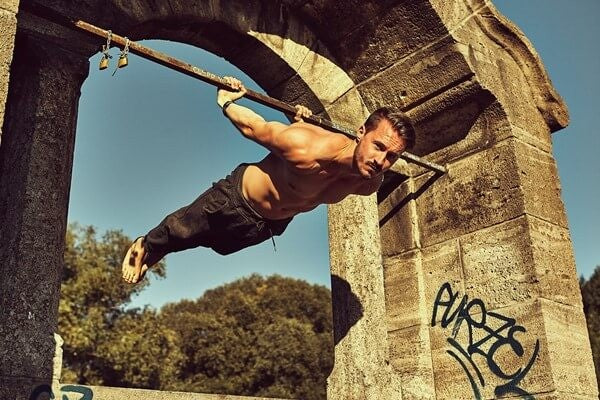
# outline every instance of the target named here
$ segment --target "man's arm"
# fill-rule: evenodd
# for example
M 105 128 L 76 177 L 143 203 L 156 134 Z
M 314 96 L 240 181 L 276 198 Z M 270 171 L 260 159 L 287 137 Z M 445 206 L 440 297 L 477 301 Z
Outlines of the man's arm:
M 309 143 L 308 133 L 307 129 L 292 128 L 288 125 L 274 121 L 267 122 L 263 117 L 246 107 L 233 103 L 236 100 L 242 97 L 246 93 L 246 89 L 240 81 L 234 78 L 226 77 L 226 79 L 230 85 L 238 89 L 237 93 L 221 89 L 218 91 L 217 102 L 221 108 L 227 104 L 224 113 L 245 137 L 265 147 L 269 150 L 277 154 L 281 155 L 291 149 L 296 149 L 301 148 Z M 298 121 L 302 121 L 302 117 L 308 117 L 312 113 L 305 107 L 297 106 L 298 112 L 295 118 Z
M 370 195 L 378 191 L 380 187 L 383 182 L 384 177 L 382 175 L 371 179 L 367 181 L 358 187 L 354 194 L 365 196 Z

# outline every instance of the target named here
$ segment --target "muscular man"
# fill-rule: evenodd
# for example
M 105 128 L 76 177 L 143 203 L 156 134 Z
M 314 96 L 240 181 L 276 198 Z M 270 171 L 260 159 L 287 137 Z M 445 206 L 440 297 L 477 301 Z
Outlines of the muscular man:
M 217 101 L 223 112 L 245 137 L 267 148 L 271 152 L 259 162 L 239 165 L 230 175 L 216 183 L 189 205 L 172 213 L 146 235 L 135 240 L 129 249 L 122 265 L 122 278 L 129 283 L 138 283 L 149 268 L 169 253 L 199 246 L 210 247 L 220 254 L 229 254 L 281 234 L 296 214 L 309 211 L 324 203 L 329 204 L 339 202 L 350 194 L 369 195 L 377 191 L 383 181 L 383 172 L 389 169 L 403 151 L 413 146 L 415 139 L 413 126 L 404 114 L 384 108 L 375 111 L 359 129 L 356 140 L 304 122 L 301 118 L 310 116 L 310 110 L 297 105 L 296 122 L 289 125 L 277 122 L 268 122 L 249 109 L 232 102 L 244 96 L 246 89 L 239 80 L 227 76 L 226 81 L 238 91 L 218 90 Z

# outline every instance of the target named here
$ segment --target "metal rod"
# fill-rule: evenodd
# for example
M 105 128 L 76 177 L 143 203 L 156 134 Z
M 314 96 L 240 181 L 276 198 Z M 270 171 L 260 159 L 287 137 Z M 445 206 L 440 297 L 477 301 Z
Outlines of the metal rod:
M 221 77 L 165 54 L 151 49 L 135 42 L 129 41 L 129 52 L 189 76 L 223 89 L 235 90 Z M 33 13 L 52 20 L 64 26 L 76 28 L 93 36 L 104 38 L 108 37 L 108 31 L 83 21 L 72 21 L 44 6 L 37 5 L 24 8 Z M 252 90 L 248 89 L 244 97 L 289 115 L 295 115 L 297 111 L 293 106 L 279 100 Z M 354 130 L 315 115 L 304 119 L 318 126 L 356 138 Z M 429 161 L 405 151 L 400 158 L 430 170 L 443 174 L 447 171 L 445 167 Z M 125 47 L 127 39 L 112 32 L 112 42 Z
M 226 83 L 225 79 L 202 69 L 132 41 L 129 42 L 129 52 L 159 64 L 210 84 L 222 89 L 236 90 Z M 297 111 L 294 107 L 282 101 L 249 89 L 244 97 L 269 107 L 290 115 L 295 115 Z M 354 137 L 356 136 L 350 129 L 334 123 L 326 119 L 314 115 L 305 119 L 321 127 L 325 128 Z M 77 21 L 73 24 L 78 28 L 101 38 L 106 38 L 109 32 L 83 21 Z M 112 32 L 112 42 L 124 47 L 127 39 Z

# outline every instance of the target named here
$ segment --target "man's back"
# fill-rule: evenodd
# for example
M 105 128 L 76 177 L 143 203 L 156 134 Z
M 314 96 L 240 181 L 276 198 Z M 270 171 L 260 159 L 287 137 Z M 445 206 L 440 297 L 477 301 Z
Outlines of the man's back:
M 243 194 L 260 214 L 269 219 L 283 219 L 299 213 L 311 210 L 320 204 L 329 204 L 339 202 L 348 195 L 354 193 L 367 194 L 375 191 L 381 183 L 381 176 L 368 179 L 351 172 L 352 158 L 356 142 L 343 135 L 330 132 L 316 126 L 300 122 L 288 126 L 281 124 L 275 128 L 285 143 L 280 143 L 277 151 L 272 152 L 262 160 L 248 166 L 244 175 L 242 186 Z

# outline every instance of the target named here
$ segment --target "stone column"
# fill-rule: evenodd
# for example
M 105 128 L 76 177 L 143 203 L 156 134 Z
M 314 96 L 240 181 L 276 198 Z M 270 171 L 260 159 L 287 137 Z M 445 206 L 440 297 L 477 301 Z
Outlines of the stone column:
M 2 145 L 0 151 L 0 399 L 28 399 L 33 390 L 40 385 L 52 386 L 53 360 L 55 352 L 54 333 L 56 329 L 67 215 L 77 111 L 81 85 L 88 72 L 88 59 L 73 55 L 46 42 L 18 33 L 7 101 Z
M 329 223 L 330 261 L 332 276 L 333 313 L 334 323 L 334 368 L 328 379 L 328 400 L 402 400 L 401 387 L 399 379 L 393 379 L 389 362 L 387 333 L 385 323 L 385 308 L 382 261 L 375 195 L 367 197 L 361 196 L 352 196 L 340 203 L 330 206 L 328 216 Z
M 2 128 L 4 117 L 4 112 L 8 90 L 10 72 L 10 68 L 13 56 L 14 44 L 17 24 L 16 15 L 18 8 L 19 0 L 0 0 L 0 31 L 2 34 L 0 37 L 0 144 L 2 140 Z
M 380 218 L 388 220 L 381 230 L 384 256 L 386 299 L 392 366 L 402 377 L 404 399 L 484 399 L 506 397 L 529 399 L 597 399 L 598 392 L 575 266 L 550 135 L 568 123 L 567 108 L 555 92 L 534 49 L 519 30 L 495 11 L 490 2 L 474 0 L 429 1 L 450 33 L 438 45 L 412 54 L 395 73 L 393 66 L 385 74 L 396 78 L 396 86 L 409 86 L 405 107 L 418 122 L 421 140 L 418 151 L 441 163 L 447 163 L 449 173 L 424 192 L 419 190 L 431 178 L 419 170 L 380 204 Z M 431 96 L 429 85 L 459 72 L 468 77 L 447 84 Z M 436 144 L 447 138 L 453 139 L 442 149 Z

